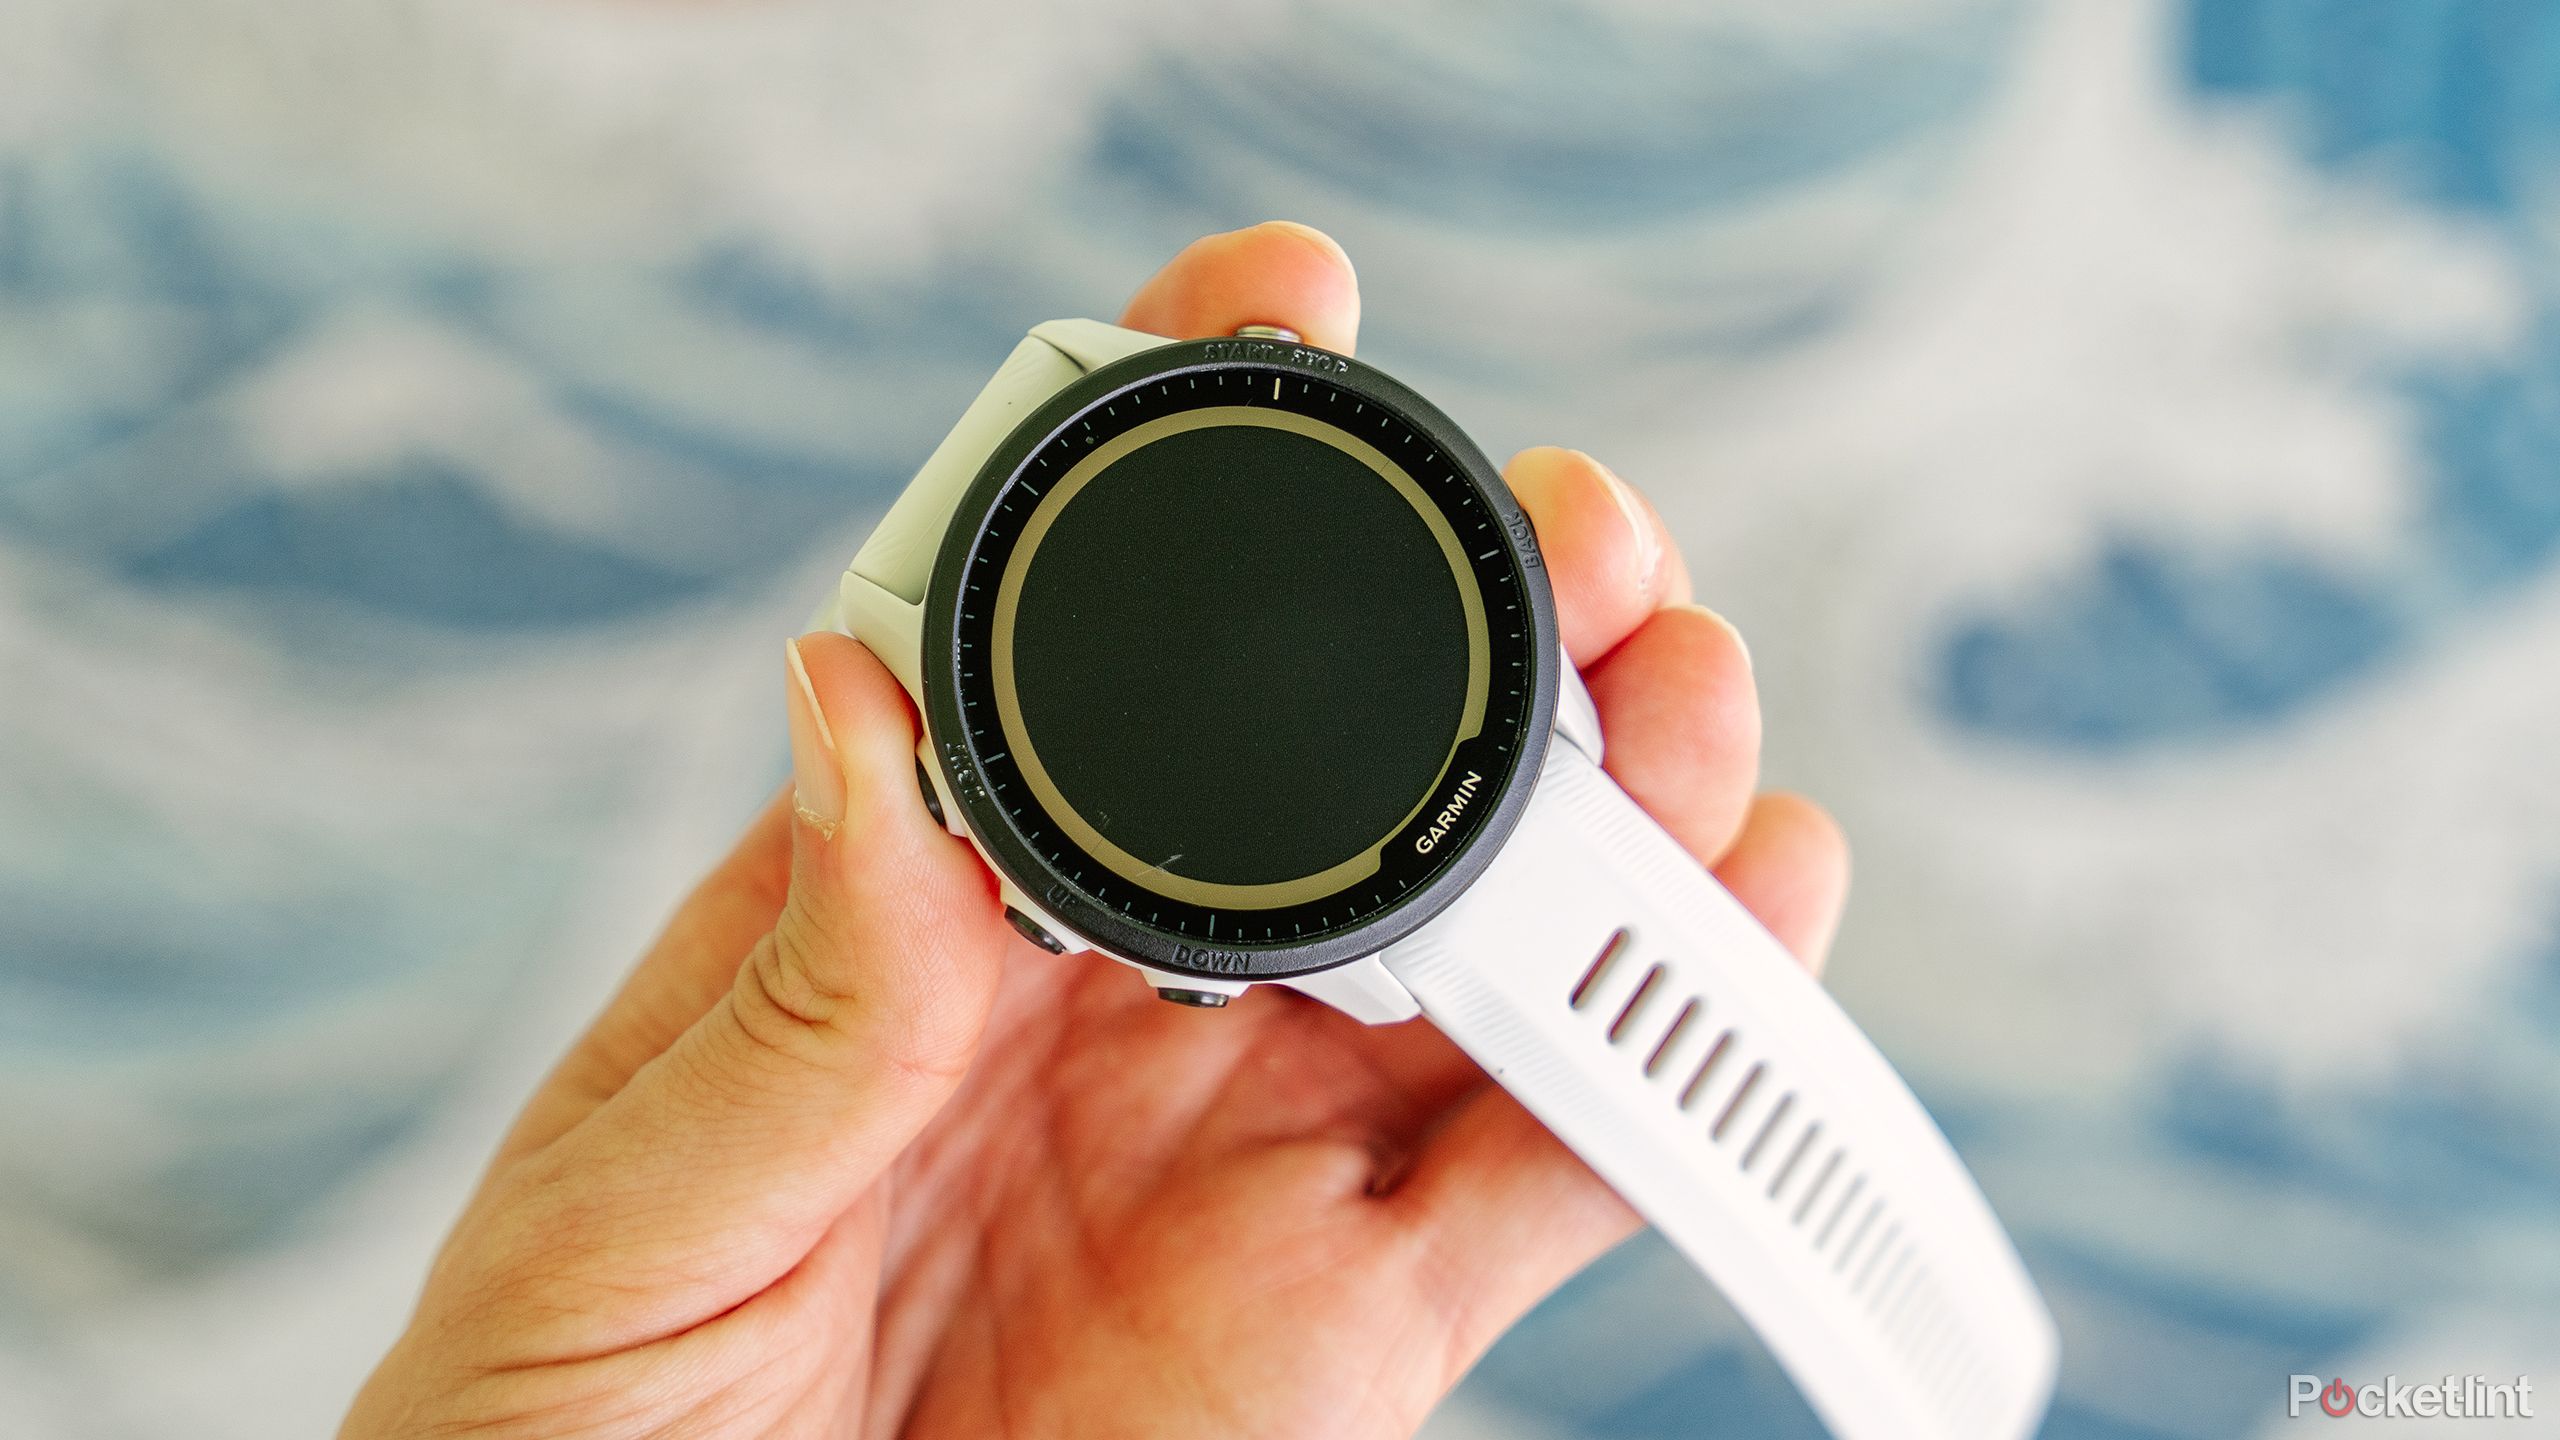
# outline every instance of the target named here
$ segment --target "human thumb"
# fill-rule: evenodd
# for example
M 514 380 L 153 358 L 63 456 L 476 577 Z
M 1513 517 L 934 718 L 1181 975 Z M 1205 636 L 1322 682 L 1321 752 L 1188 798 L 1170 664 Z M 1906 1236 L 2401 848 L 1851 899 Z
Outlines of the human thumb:
M 593 1244 L 541 1245 L 555 1273 L 565 1254 L 596 1254 L 620 1285 L 637 1275 L 681 1282 L 717 1256 L 719 1291 L 759 1287 L 786 1273 L 910 1142 L 954 1090 L 975 1054 L 1010 937 L 987 874 L 974 852 L 930 818 L 917 789 L 914 712 L 893 677 L 858 641 L 821 633 L 790 643 L 785 657 L 796 819 L 789 891 L 773 930 L 752 948 L 729 991 L 614 1096 L 544 1154 L 525 1224 L 556 1242 L 560 1225 L 591 1232 Z M 720 1299 L 662 1283 L 627 1319 L 635 1335 L 683 1322 L 685 1311 Z

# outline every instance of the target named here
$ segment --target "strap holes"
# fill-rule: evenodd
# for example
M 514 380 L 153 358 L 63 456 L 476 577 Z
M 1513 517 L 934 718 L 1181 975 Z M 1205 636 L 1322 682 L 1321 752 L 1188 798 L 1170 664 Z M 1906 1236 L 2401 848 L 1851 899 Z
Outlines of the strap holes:
M 1974 1423 L 1967 1425 L 1968 1430 L 1985 1428 L 1999 1392 L 1998 1375 L 1987 1368 L 1977 1366 L 1972 1378 L 1963 1404 L 1964 1412 Z
M 1614 1045 L 1621 1042 L 1649 1000 L 1665 972 L 1665 967 L 1658 963 L 1649 968 L 1607 1031 L 1609 1041 Z
M 1806 1127 L 1771 1182 L 1768 1191 L 1769 1199 L 1776 1201 L 1805 1155 L 1821 1135 L 1822 1124 L 1818 1121 Z
M 1679 1105 L 1683 1110 L 1689 1109 L 1704 1090 L 1736 1038 L 1735 1032 L 1728 1028 L 1717 1037 L 1680 1094 Z
M 1924 1313 L 1927 1303 L 1926 1270 L 1924 1265 L 1903 1263 L 1899 1287 L 1890 1284 L 1879 1290 L 1876 1301 L 1884 1318 L 1883 1328 L 1912 1364 L 1918 1363 L 1915 1342 L 1921 1337 L 1913 1324 Z M 1909 1256 L 1914 1248 L 1906 1244 L 1905 1257 Z M 1884 1299 L 1889 1292 L 1892 1297 L 1889 1304 Z
M 1711 1129 L 1711 1137 L 1720 1142 L 1750 1096 L 1765 1071 L 1765 1062 L 1755 1062 L 1737 1087 L 1733 1095 Z
M 1908 1288 L 1905 1301 L 1898 1307 L 1904 1348 L 1910 1357 L 1908 1368 L 1925 1386 L 1945 1331 L 1937 1322 L 1941 1319 L 1937 1301 L 1924 1273 L 1920 1282 Z
M 1969 1417 L 1972 1393 L 1978 1371 L 1970 1345 L 1957 1345 L 1947 1367 L 1942 1407 L 1952 1420 L 1961 1421 Z
M 1933 1294 L 1922 1328 L 1918 1368 L 1925 1377 L 1925 1392 L 1942 1415 L 1950 1408 L 1952 1387 L 1958 1378 L 1956 1366 L 1961 1354 L 1951 1337 L 1958 1331 L 1942 1302 Z
M 1879 1334 L 1901 1355 L 1906 1373 L 1914 1369 L 1913 1336 L 1906 1323 L 1911 1317 L 1913 1296 L 1917 1287 L 1912 1283 L 1918 1272 L 1918 1268 L 1906 1264 L 1898 1284 L 1889 1281 L 1879 1287 L 1870 1300 L 1870 1308 Z
M 1817 1253 L 1827 1246 L 1833 1234 L 1849 1209 L 1863 1191 L 1866 1184 L 1866 1177 L 1861 1174 L 1854 1178 L 1818 1234 L 1815 1243 Z
M 1797 1206 L 1792 1218 L 1793 1225 L 1802 1226 L 1838 1170 L 1845 1156 L 1844 1150 L 1835 1147 L 1817 1174 L 1813 1183 Z M 1818 1132 L 1819 1125 L 1813 1128 Z
M 1970 1375 L 1974 1362 L 1970 1342 L 1972 1332 L 1963 1324 L 1963 1317 L 1942 1299 L 1940 1307 L 1940 1333 L 1947 1337 L 1941 1348 L 1937 1363 L 1942 1375 L 1942 1403 L 1950 1412 L 1954 1409 L 1961 1389 Z
M 1781 1097 L 1746 1150 L 1741 1162 L 1741 1168 L 1746 1172 L 1751 1171 L 1790 1111 L 1795 1101 L 1794 1093 L 1790 1092 Z
M 1964 1433 L 1986 1428 L 1990 1417 L 1987 1413 L 1997 1393 L 1997 1374 L 1982 1363 L 1978 1357 L 1969 1356 L 1957 1398 L 1951 1407 L 1964 1423 L 1958 1433 Z
M 1872 1224 L 1883 1208 L 1883 1198 L 1879 1196 L 1872 1200 L 1848 1238 L 1835 1262 L 1835 1273 L 1844 1272 L 1849 1262 L 1858 1252 L 1860 1244 Z
M 1976 1422 L 1975 1412 L 1980 1378 L 1968 1355 L 1951 1378 L 1943 1411 L 1959 1433 L 1969 1433 L 1981 1428 Z
M 1923 1364 L 1931 1380 L 1930 1388 L 1943 1411 L 1952 1408 L 1954 1387 L 1961 1379 L 1962 1370 L 1968 1359 L 1961 1317 L 1954 1313 L 1933 1278 L 1926 1313 L 1923 1319 L 1920 1349 Z
M 1884 1304 L 1887 1295 L 1894 1295 L 1910 1273 L 1909 1266 L 1913 1248 L 1907 1243 L 1894 1250 L 1894 1259 L 1886 1268 L 1876 1288 L 1867 1298 L 1871 1314 L 1889 1315 L 1893 1312 Z M 1894 1304 L 1897 1308 L 1905 1297 L 1897 1296 Z M 1891 1246 L 1879 1248 L 1879 1255 Z
M 1621 928 L 1611 934 L 1571 992 L 1570 1001 L 1572 1008 L 1580 1010 L 1631 938 L 1629 930 Z
M 1695 997 L 1685 1002 L 1644 1063 L 1644 1073 L 1649 1077 L 1656 1075 L 1688 1025 L 1702 1007 Z
M 1878 1263 L 1887 1253 L 1895 1251 L 1900 1229 L 1898 1220 L 1890 1223 L 1877 1245 L 1869 1254 L 1851 1287 L 1851 1295 L 1857 1295 L 1863 1291 L 1868 1280 L 1874 1276 Z M 1893 1265 L 1898 1268 L 1906 1257 L 1898 1256 Z M 1888 1284 L 1891 1277 L 1888 1271 Z

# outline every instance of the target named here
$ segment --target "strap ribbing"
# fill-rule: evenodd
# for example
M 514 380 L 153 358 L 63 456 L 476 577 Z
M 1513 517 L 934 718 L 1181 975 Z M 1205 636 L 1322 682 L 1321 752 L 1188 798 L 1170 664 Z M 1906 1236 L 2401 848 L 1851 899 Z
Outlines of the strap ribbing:
M 1776 941 L 1582 752 L 1555 744 L 1523 821 L 1481 879 L 1443 916 L 1387 953 L 1387 964 L 1436 1022 L 1723 1290 L 1841 1440 L 2015 1440 L 2032 1432 L 2050 1396 L 2057 1348 L 2051 1322 L 1998 1221 L 1936 1125 L 1870 1041 Z

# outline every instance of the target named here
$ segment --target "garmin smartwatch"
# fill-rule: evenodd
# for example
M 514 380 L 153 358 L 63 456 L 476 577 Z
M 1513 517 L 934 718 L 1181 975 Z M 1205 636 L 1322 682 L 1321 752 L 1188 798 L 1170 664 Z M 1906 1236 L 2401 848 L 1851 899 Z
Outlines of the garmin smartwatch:
M 1050 952 L 1094 951 L 1132 967 L 1168 1001 L 1214 1008 L 1257 983 L 1288 986 L 1370 1024 L 1429 1018 L 1521 1101 L 1722 1290 L 1841 1440 L 2009 1440 L 2032 1432 L 2050 1396 L 2057 1340 L 2012 1245 L 1948 1142 L 1877 1049 L 1770 935 L 1604 774 L 1598 716 L 1559 643 L 1554 604 L 1534 529 L 1484 455 L 1441 411 L 1380 371 L 1267 326 L 1188 343 L 1069 319 L 1040 325 L 1014 351 L 863 544 L 820 623 L 864 640 L 912 694 L 925 723 L 917 758 L 927 804 L 992 867 L 1014 927 Z

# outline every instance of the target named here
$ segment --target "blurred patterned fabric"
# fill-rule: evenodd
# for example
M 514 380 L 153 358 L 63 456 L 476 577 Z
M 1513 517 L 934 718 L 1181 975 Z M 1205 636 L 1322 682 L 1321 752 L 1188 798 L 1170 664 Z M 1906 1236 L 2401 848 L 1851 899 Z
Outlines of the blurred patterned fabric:
M 1363 267 L 1367 355 L 1438 398 L 1495 453 L 1546 440 L 1594 450 L 1652 491 L 1689 549 L 1700 592 L 1751 636 L 1769 711 L 1768 777 L 1831 802 L 1857 844 L 1860 876 L 1833 983 L 1931 1101 L 2011 1222 L 2066 1335 L 2054 1440 L 2277 1435 L 2290 1375 L 2560 1374 L 2560 201 L 2560 10 L 2519 0 L 1614 4 L 945 5 L 15 0 L 0 10 L 0 1433 L 43 1440 L 319 1435 L 400 1323 L 426 1259 L 512 1105 L 781 771 L 779 646 L 909 471 L 1029 323 L 1103 313 L 1190 236 L 1278 215 L 1329 228 Z M 1516 1331 L 1432 1424 L 1438 1440 L 1816 1436 L 1815 1422 L 1703 1283 L 1648 1240 L 1618 1253 Z

